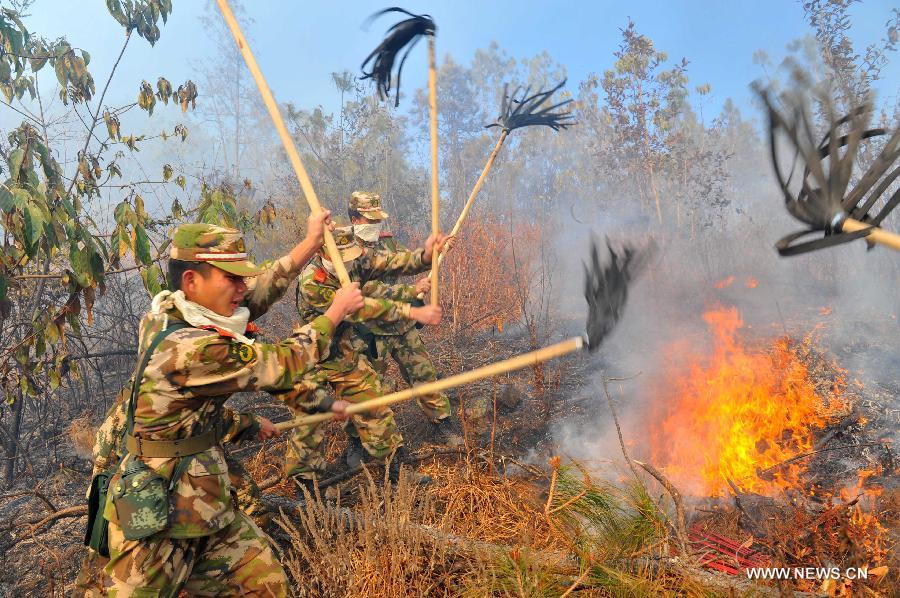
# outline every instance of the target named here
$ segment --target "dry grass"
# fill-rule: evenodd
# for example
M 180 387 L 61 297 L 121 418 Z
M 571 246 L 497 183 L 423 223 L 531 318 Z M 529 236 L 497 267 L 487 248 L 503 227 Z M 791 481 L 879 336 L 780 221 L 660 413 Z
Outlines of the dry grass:
M 83 459 L 89 460 L 93 459 L 92 452 L 97 428 L 91 425 L 89 414 L 83 416 L 73 419 L 67 428 L 66 432 L 72 444 L 73 450 L 77 456 Z
M 544 514 L 539 488 L 529 480 L 490 475 L 484 467 L 468 462 L 462 466 L 458 463 L 445 464 L 434 461 L 425 465 L 419 470 L 432 478 L 433 482 L 427 489 L 427 493 L 437 506 L 431 523 L 455 535 L 500 545 L 517 545 L 525 548 L 540 549 L 556 548 L 563 545 L 563 539 L 554 530 Z
M 368 475 L 359 483 L 352 509 L 311 496 L 297 514 L 283 515 L 277 522 L 289 537 L 283 560 L 299 596 L 628 596 L 669 594 L 700 595 L 707 590 L 690 578 L 684 565 L 673 566 L 668 559 L 668 537 L 660 508 L 645 494 L 633 488 L 619 489 L 598 485 L 578 470 L 561 468 L 548 496 L 549 475 L 540 480 L 491 475 L 485 465 L 469 460 L 450 464 L 431 462 L 420 469 L 433 477 L 434 483 L 423 490 L 404 481 L 395 486 L 378 483 Z
M 456 550 L 440 531 L 424 526 L 425 522 L 433 518 L 434 502 L 404 479 L 396 485 L 378 484 L 368 473 L 361 484 L 356 506 L 352 511 L 340 506 L 340 499 L 335 505 L 307 494 L 306 504 L 292 517 L 283 514 L 277 521 L 289 538 L 290 544 L 283 558 L 295 596 L 357 596 L 361 597 L 404 596 L 450 596 L 458 593 L 457 580 L 461 571 L 470 570 L 477 559 L 462 550 Z

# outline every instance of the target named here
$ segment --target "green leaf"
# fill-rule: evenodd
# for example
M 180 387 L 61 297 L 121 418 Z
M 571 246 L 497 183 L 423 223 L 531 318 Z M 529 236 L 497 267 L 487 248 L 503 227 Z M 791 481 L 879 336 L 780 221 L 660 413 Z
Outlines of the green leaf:
M 157 96 L 163 103 L 167 105 L 170 98 L 172 94 L 172 88 L 171 84 L 168 80 L 163 77 L 159 77 L 157 84 Z
M 0 274 L 0 302 L 5 301 L 7 297 L 8 289 L 8 282 L 6 277 Z
M 70 253 L 70 264 L 75 275 L 77 284 L 81 287 L 88 287 L 92 281 L 92 276 L 90 268 L 90 257 L 88 249 L 80 249 L 74 248 Z
M 165 164 L 163 167 L 163 172 L 162 170 L 164 181 L 168 181 L 171 179 L 173 172 L 172 166 L 169 164 Z
M 134 210 L 138 218 L 138 223 L 143 223 L 149 219 L 149 215 L 146 213 L 143 200 L 140 195 L 135 195 L 135 205 Z
M 148 268 L 141 270 L 141 276 L 146 290 L 147 290 L 151 297 L 153 297 L 163 290 L 160 280 L 162 273 L 160 267 L 155 264 Z
M 104 111 L 103 117 L 108 131 L 109 138 L 116 140 L 120 140 L 120 123 L 119 119 L 108 111 Z
M 175 180 L 176 184 L 182 188 L 183 189 L 185 189 L 186 185 L 186 179 L 184 175 L 179 175 Z
M 60 385 L 60 377 L 59 373 L 55 370 L 51 370 L 48 372 L 49 384 L 51 390 L 56 390 Z
M 43 218 L 40 208 L 29 203 L 24 210 L 25 228 L 25 242 L 29 249 L 29 256 L 33 256 L 33 251 L 40 236 L 43 225 Z
M 130 29 L 131 25 L 129 19 L 125 14 L 122 8 L 120 0 L 107 0 L 106 4 L 109 12 L 119 24 L 126 28 Z
M 10 170 L 10 176 L 15 179 L 17 179 L 19 175 L 25 155 L 24 149 L 18 148 L 10 152 L 8 162 Z
M 86 66 L 90 63 L 91 57 L 89 53 L 85 50 L 81 50 L 82 58 L 84 62 L 85 67 Z
M 126 224 L 128 221 L 128 212 L 131 211 L 131 207 L 129 203 L 123 200 L 114 209 L 114 219 L 117 224 L 122 225 Z
M 5 185 L 0 187 L 0 210 L 6 213 L 11 213 L 17 205 L 15 196 L 11 193 Z
M 136 256 L 143 264 L 148 266 L 153 262 L 150 254 L 150 246 L 149 239 L 143 226 L 135 226 L 135 248 Z

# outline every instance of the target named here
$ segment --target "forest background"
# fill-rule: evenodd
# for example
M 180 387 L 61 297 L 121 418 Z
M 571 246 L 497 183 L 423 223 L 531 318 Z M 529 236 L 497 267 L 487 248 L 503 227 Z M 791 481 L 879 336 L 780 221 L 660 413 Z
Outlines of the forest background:
M 786 45 L 763 33 L 753 54 L 737 56 L 725 84 L 737 97 L 728 100 L 680 48 L 658 44 L 639 18 L 612 18 L 589 29 L 609 52 L 580 57 L 574 72 L 552 50 L 565 35 L 541 35 L 527 2 L 521 9 L 543 51 L 511 52 L 500 42 L 466 47 L 449 33 L 480 17 L 461 8 L 432 7 L 435 19 L 449 34 L 438 36 L 442 223 L 448 229 L 456 218 L 496 138 L 485 126 L 496 118 L 504 85 L 547 88 L 567 78 L 560 98 L 572 98 L 576 126 L 562 132 L 528 129 L 512 136 L 493 169 L 456 251 L 443 271 L 445 324 L 427 337 L 442 373 L 456 372 L 466 349 L 486 337 L 538 347 L 580 326 L 580 262 L 593 232 L 619 239 L 652 237 L 661 250 L 629 311 L 635 315 L 603 350 L 604 363 L 623 368 L 652 369 L 654 349 L 688 329 L 702 329 L 702 305 L 724 300 L 745 310 L 750 323 L 806 326 L 824 300 L 840 313 L 894 315 L 893 326 L 879 332 L 896 334 L 897 306 L 882 289 L 895 289 L 899 274 L 894 257 L 856 247 L 782 261 L 771 245 L 793 228 L 773 182 L 760 113 L 747 86 L 753 81 L 786 86 L 784 58 L 829 82 L 841 109 L 872 97 L 876 122 L 895 128 L 900 115 L 895 59 L 900 13 L 886 3 L 813 0 L 794 4 L 774 3 L 763 20 L 792 42 Z M 2 247 L 0 261 L 0 485 L 33 487 L 63 472 L 90 468 L 76 433 L 97 424 L 133 368 L 136 328 L 152 293 L 162 288 L 167 235 L 177 223 L 201 219 L 244 229 L 257 262 L 278 256 L 301 237 L 307 209 L 244 65 L 212 4 L 186 8 L 169 0 L 112 1 L 78 12 L 90 25 L 70 28 L 59 2 L 3 2 L 0 85 Z M 406 242 L 423 237 L 428 221 L 427 105 L 421 56 L 408 62 L 399 109 L 378 101 L 356 68 L 388 23 L 378 22 L 363 33 L 357 25 L 381 5 L 356 6 L 343 20 L 319 18 L 320 6 L 310 10 L 318 27 L 347 40 L 348 58 L 332 71 L 300 34 L 269 34 L 278 10 L 269 5 L 261 12 L 234 4 L 275 91 L 321 200 L 340 214 L 351 190 L 368 189 L 383 194 L 392 230 Z M 263 322 L 268 335 L 276 339 L 293 321 L 293 301 L 286 301 Z M 560 426 L 559 439 L 577 451 L 597 451 L 584 431 Z M 554 384 L 552 373 L 537 367 L 532 374 L 533 393 Z M 739 284 L 722 291 L 715 283 L 728 276 L 757 281 L 752 291 Z M 194 53 L 185 38 L 156 58 L 174 31 L 199 40 Z M 503 40 L 517 30 L 513 12 L 497 34 Z M 96 44 L 103 44 L 103 64 L 90 58 Z M 297 73 L 308 69 L 318 75 L 314 83 Z

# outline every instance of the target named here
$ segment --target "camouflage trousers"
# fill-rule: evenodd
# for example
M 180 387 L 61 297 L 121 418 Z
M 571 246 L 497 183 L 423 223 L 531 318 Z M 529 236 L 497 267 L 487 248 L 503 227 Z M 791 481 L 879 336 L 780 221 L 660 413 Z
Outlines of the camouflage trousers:
M 437 380 L 437 373 L 417 328 L 413 327 L 405 333 L 397 335 L 375 335 L 376 358 L 372 362 L 379 374 L 384 375 L 388 366 L 388 358 L 392 357 L 397 364 L 401 375 L 408 385 L 413 386 Z M 440 393 L 417 398 L 417 404 L 431 421 L 436 423 L 451 416 L 451 407 L 447 394 Z
M 111 558 L 105 568 L 105 595 L 116 598 L 131 597 L 176 597 L 182 590 L 191 596 L 237 596 L 282 597 L 287 595 L 287 577 L 272 549 L 268 538 L 246 514 L 236 510 L 234 522 L 210 536 L 188 539 L 174 539 L 158 534 L 136 541 L 125 540 L 119 527 L 110 522 L 109 531 Z
M 356 367 L 352 369 L 329 363 L 323 364 L 304 378 L 305 386 L 302 391 L 294 391 L 294 398 L 278 395 L 296 417 L 306 414 L 296 404 L 308 401 L 303 395 L 307 393 L 324 392 L 328 385 L 333 389 L 335 400 L 345 400 L 352 403 L 361 403 L 383 395 L 383 384 L 381 378 L 365 356 L 361 355 L 357 358 Z M 349 435 L 358 437 L 366 451 L 373 457 L 380 460 L 387 459 L 403 442 L 391 408 L 382 407 L 378 409 L 352 415 L 345 427 Z M 321 423 L 293 429 L 288 437 L 284 470 L 286 475 L 314 480 L 325 468 L 325 459 L 320 449 L 324 436 L 324 427 Z
M 234 504 L 244 513 L 250 516 L 255 523 L 261 527 L 268 523 L 271 515 L 265 508 L 261 501 L 261 491 L 240 461 L 226 452 L 225 458 L 228 465 L 229 476 Z M 75 584 L 76 590 L 89 597 L 104 595 L 102 584 L 102 570 L 110 560 L 88 548 Z
M 232 496 L 235 504 L 239 510 L 251 517 L 258 526 L 263 527 L 268 523 L 271 515 L 266 509 L 261 500 L 262 492 L 244 467 L 240 460 L 225 452 L 225 460 L 228 466 L 229 478 L 231 485 Z

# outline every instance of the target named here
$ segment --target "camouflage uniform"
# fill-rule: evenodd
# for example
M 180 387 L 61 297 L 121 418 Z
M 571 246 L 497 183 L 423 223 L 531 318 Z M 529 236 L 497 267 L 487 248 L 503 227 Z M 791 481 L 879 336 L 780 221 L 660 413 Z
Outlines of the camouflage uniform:
M 404 321 L 395 323 L 375 322 L 367 326 L 375 336 L 374 353 L 370 356 L 373 366 L 383 377 L 388 367 L 388 357 L 392 357 L 397 364 L 401 375 L 408 385 L 414 386 L 437 380 L 437 373 L 420 335 L 415 322 Z M 417 398 L 416 402 L 430 420 L 436 423 L 451 416 L 450 400 L 444 392 Z M 388 216 L 381 210 L 380 197 L 375 193 L 355 192 L 351 196 L 349 208 L 358 212 L 365 217 L 381 220 Z M 417 296 L 413 285 L 398 284 L 397 275 L 389 274 L 379 279 L 391 287 L 386 289 L 386 298 L 422 305 Z M 375 242 L 357 238 L 367 250 L 392 253 L 408 251 L 390 233 L 382 232 Z
M 110 482 L 110 493 L 103 514 L 109 522 L 110 561 L 106 567 L 105 592 L 110 596 L 176 596 L 182 588 L 192 595 L 219 595 L 284 596 L 287 592 L 285 573 L 271 549 L 266 535 L 244 514 L 234 508 L 228 466 L 220 443 L 188 457 L 150 457 L 127 453 Z M 333 330 L 330 321 L 322 316 L 277 344 L 239 342 L 234 334 L 221 328 L 188 326 L 171 332 L 152 354 L 141 381 L 134 414 L 134 436 L 144 441 L 163 441 L 198 437 L 230 417 L 234 425 L 231 434 L 244 425 L 243 416 L 235 417 L 224 410 L 223 404 L 233 392 L 263 390 L 273 392 L 288 391 L 329 351 Z M 183 225 L 174 234 L 171 255 L 174 259 L 208 262 L 234 274 L 252 276 L 258 272 L 250 263 L 235 258 L 246 257 L 238 231 L 205 225 Z M 122 478 L 132 467 L 164 479 L 169 486 L 167 523 L 163 529 L 139 540 L 126 540 L 125 533 L 143 526 L 154 505 L 116 502 L 116 493 L 129 490 Z M 260 316 L 283 294 L 301 266 L 285 256 L 251 279 L 245 301 L 251 320 Z M 148 314 L 140 324 L 139 347 L 142 353 L 166 323 L 185 319 L 177 308 L 169 308 L 163 316 Z M 142 485 L 134 478 L 138 497 Z
M 93 457 L 92 477 L 117 465 L 127 451 L 124 445 L 128 402 L 132 391 L 133 377 L 119 393 L 108 411 L 105 419 L 96 432 L 92 451 Z M 233 498 L 238 509 L 250 516 L 260 528 L 268 515 L 261 501 L 261 492 L 240 461 L 226 452 L 225 458 L 227 463 Z M 221 426 L 223 443 L 234 442 L 255 438 L 259 430 L 259 422 L 255 416 L 236 412 L 223 405 Z M 97 575 L 110 560 L 89 549 L 76 580 L 76 588 L 90 596 L 99 595 L 102 589 Z
M 334 398 L 358 404 L 384 394 L 382 380 L 367 357 L 373 339 L 366 327 L 373 322 L 409 322 L 410 303 L 372 297 L 384 285 L 375 279 L 386 274 L 415 274 L 427 269 L 428 265 L 423 262 L 423 250 L 392 253 L 373 251 L 364 253 L 353 237 L 352 230 L 348 227 L 335 230 L 335 237 L 352 281 L 361 283 L 361 290 L 366 297 L 364 307 L 341 323 L 335 332 L 329 360 L 319 364 L 313 374 L 306 377 L 307 389 L 291 391 L 285 402 L 301 407 L 312 396 L 325 393 L 326 384 L 334 390 Z M 350 417 L 349 434 L 358 436 L 365 450 L 375 459 L 385 459 L 402 444 L 402 437 L 398 431 L 392 410 L 386 406 L 376 410 L 355 414 Z M 335 291 L 341 286 L 337 276 L 328 271 L 321 256 L 317 256 L 304 268 L 298 284 L 297 301 L 301 319 L 314 318 L 330 307 Z M 324 468 L 325 464 L 319 448 L 323 438 L 321 424 L 292 429 L 285 457 L 285 474 L 313 480 Z M 313 402 L 322 402 L 324 398 L 317 398 Z

